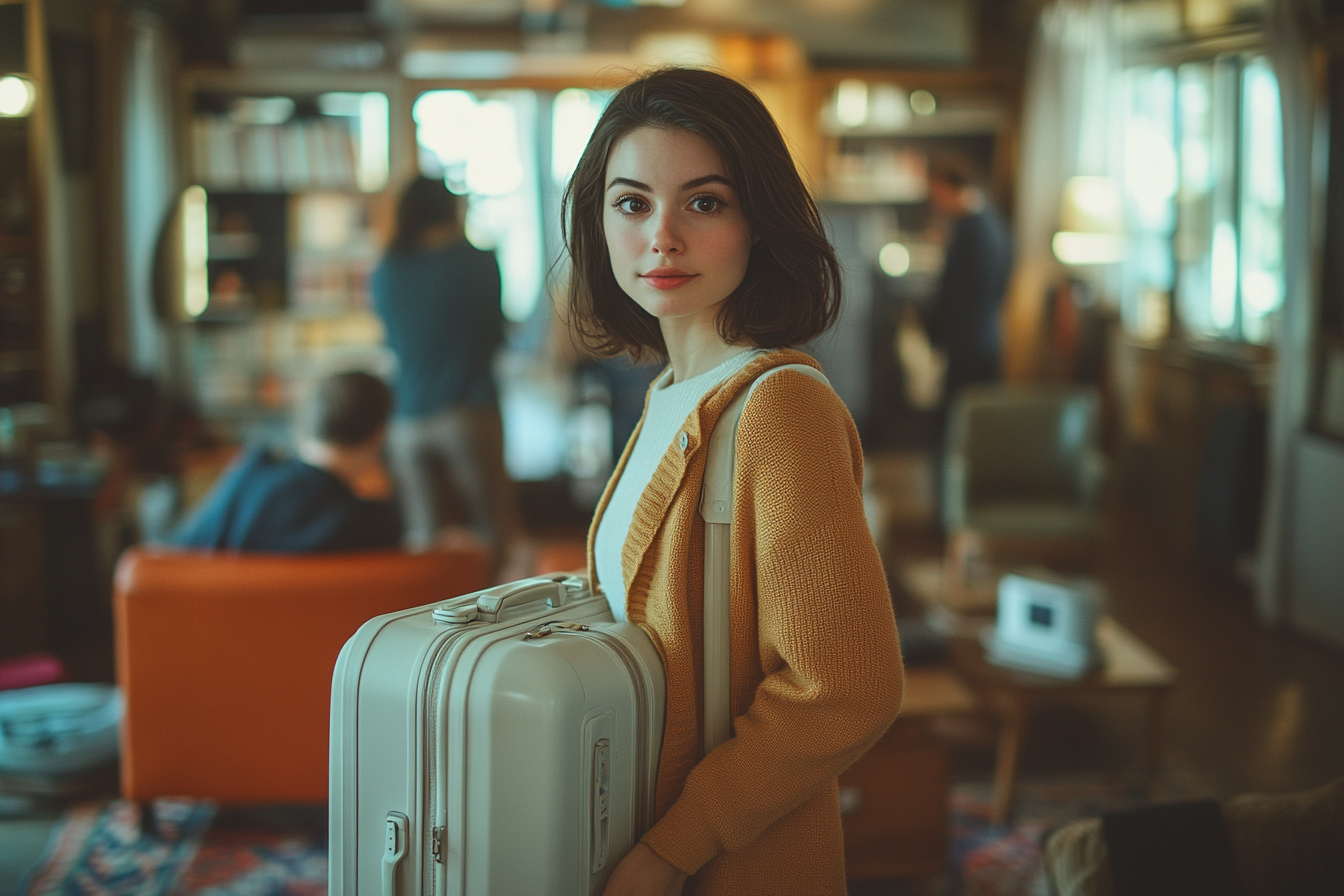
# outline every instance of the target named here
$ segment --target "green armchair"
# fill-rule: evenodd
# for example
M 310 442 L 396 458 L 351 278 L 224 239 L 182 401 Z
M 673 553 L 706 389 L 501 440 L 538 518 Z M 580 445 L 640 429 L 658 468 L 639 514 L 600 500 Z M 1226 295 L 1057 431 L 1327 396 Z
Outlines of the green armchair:
M 1057 548 L 1062 542 L 1066 551 L 1077 551 L 1080 544 L 1094 542 L 1101 529 L 1100 496 L 1106 463 L 1098 447 L 1099 399 L 1094 389 L 1042 386 L 993 386 L 968 387 L 954 399 L 950 415 L 941 498 L 944 522 L 948 532 L 948 583 L 966 585 L 974 578 L 974 568 L 987 541 L 993 540 Z

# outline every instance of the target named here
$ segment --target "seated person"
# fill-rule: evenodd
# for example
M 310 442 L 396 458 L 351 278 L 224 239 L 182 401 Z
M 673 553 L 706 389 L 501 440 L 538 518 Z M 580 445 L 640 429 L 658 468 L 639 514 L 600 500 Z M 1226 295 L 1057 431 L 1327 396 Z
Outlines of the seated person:
M 197 511 L 169 541 L 176 547 L 282 553 L 302 553 L 395 547 L 401 543 L 402 525 L 381 456 L 392 400 L 390 389 L 379 379 L 363 372 L 337 373 L 321 382 L 304 410 L 296 434 L 297 458 L 280 457 L 264 446 L 250 446 L 225 474 Z

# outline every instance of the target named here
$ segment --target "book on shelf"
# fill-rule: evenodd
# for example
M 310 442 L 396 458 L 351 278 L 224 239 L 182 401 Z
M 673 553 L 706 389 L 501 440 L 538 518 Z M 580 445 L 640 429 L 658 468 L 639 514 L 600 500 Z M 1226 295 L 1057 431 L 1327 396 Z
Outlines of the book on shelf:
M 210 188 L 227 190 L 282 191 L 295 192 L 312 189 L 348 190 L 355 188 L 357 148 L 353 131 L 345 119 L 298 119 L 279 125 L 236 124 L 225 116 L 202 114 L 194 118 L 191 126 L 192 158 L 198 180 Z

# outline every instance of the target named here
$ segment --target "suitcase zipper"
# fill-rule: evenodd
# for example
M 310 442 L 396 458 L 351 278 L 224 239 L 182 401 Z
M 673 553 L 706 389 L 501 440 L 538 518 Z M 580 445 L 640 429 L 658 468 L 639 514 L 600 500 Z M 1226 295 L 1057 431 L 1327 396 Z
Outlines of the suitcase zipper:
M 424 819 L 429 822 L 437 819 L 440 809 L 437 798 L 439 771 L 437 758 L 439 751 L 439 714 L 437 710 L 440 692 L 447 680 L 442 671 L 447 665 L 454 664 L 471 639 L 463 636 L 485 630 L 480 625 L 458 626 L 443 640 L 430 660 L 428 679 L 430 686 L 426 693 L 425 724 L 427 792 Z M 430 896 L 438 891 L 438 883 L 434 865 L 446 865 L 444 844 L 446 829 L 445 824 L 431 826 L 430 855 L 424 860 L 422 885 L 424 896 Z
M 592 629 L 586 624 L 553 621 L 540 624 L 529 630 L 523 636 L 524 640 L 540 639 L 557 632 L 567 633 L 588 632 Z

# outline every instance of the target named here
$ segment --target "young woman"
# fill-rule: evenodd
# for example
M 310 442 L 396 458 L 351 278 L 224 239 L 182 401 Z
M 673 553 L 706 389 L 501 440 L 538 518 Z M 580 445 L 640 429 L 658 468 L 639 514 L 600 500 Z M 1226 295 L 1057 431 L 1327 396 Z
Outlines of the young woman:
M 597 509 L 589 539 L 589 569 L 617 616 L 644 626 L 665 659 L 667 712 L 656 799 L 659 820 L 613 871 L 606 896 L 679 894 L 687 880 L 694 893 L 828 894 L 846 891 L 836 777 L 883 733 L 900 708 L 903 672 L 885 577 L 865 522 L 861 499 L 862 459 L 858 436 L 845 407 L 829 388 L 797 370 L 780 371 L 761 382 L 745 406 L 738 431 L 731 552 L 731 694 L 734 735 L 707 755 L 701 755 L 703 526 L 698 509 L 708 436 L 724 407 L 763 372 L 778 365 L 816 362 L 789 348 L 818 336 L 836 319 L 840 272 L 816 211 L 770 115 L 755 95 L 733 80 L 702 70 L 666 69 L 622 88 L 604 111 L 565 195 L 566 237 L 573 264 L 571 311 L 577 330 L 596 352 L 664 356 L 670 365 L 649 391 L 645 412 Z

